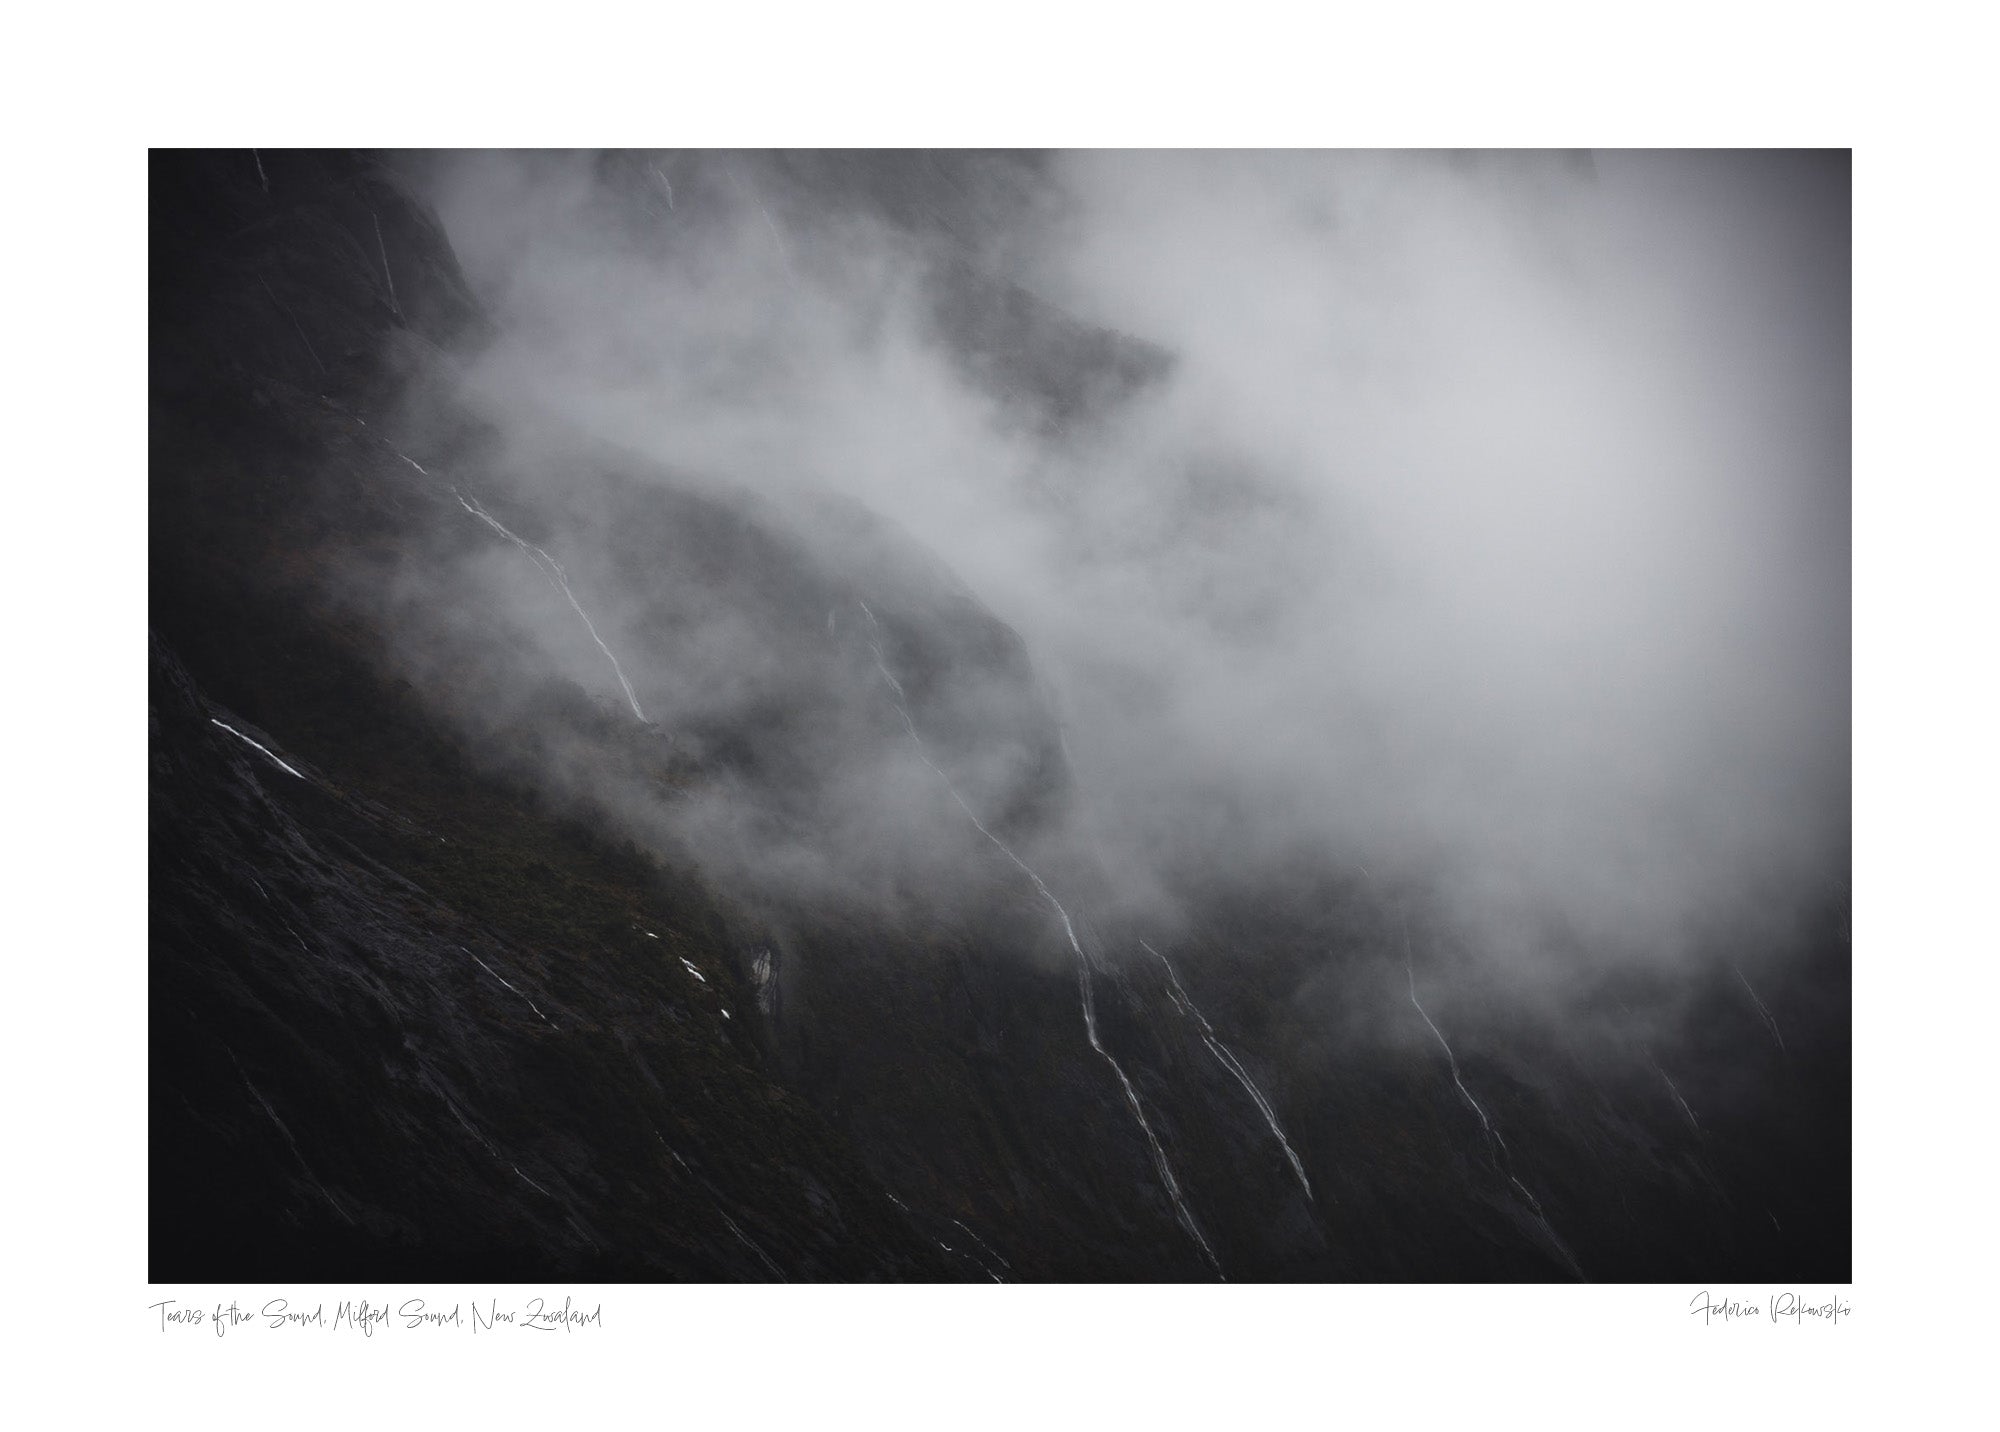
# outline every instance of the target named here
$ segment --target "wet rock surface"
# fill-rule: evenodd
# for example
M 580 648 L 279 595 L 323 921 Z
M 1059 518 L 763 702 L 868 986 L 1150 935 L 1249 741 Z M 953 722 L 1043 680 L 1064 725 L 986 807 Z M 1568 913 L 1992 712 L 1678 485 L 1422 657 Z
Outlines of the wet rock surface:
M 1410 982 L 1407 1040 L 1343 1043 L 1339 1008 L 1359 988 L 1402 999 L 1397 900 L 1348 877 L 1189 889 L 1199 920 L 1162 958 L 1134 930 L 1093 928 L 1090 862 L 1043 838 L 1071 797 L 1066 762 L 1020 637 L 866 513 L 827 511 L 868 560 L 830 564 L 782 518 L 576 438 L 559 459 L 599 525 L 583 532 L 534 507 L 476 413 L 452 405 L 453 358 L 488 331 L 439 225 L 391 167 L 361 155 L 159 154 L 153 172 L 150 1016 L 151 1278 L 698 1279 L 1435 1279 L 1688 1278 L 1721 1263 L 1743 1276 L 1847 1276 L 1847 952 L 1832 905 L 1794 979 L 1751 1004 L 1725 982 L 1695 992 L 1683 1023 L 1617 1057 L 1479 1016 L 1473 974 L 1427 1033 Z M 618 791 L 661 803 L 742 792 L 777 842 L 827 809 L 817 745 L 836 731 L 893 753 L 915 741 L 946 815 L 960 802 L 979 879 L 944 903 L 886 884 L 882 898 L 808 900 L 741 886 L 635 818 Z M 763 686 L 671 729 L 634 716 L 590 646 L 553 665 L 493 611 L 410 610 L 407 571 L 504 559 L 553 624 L 587 617 L 600 570 L 638 598 L 619 622 L 673 670 L 689 578 L 770 653 Z M 962 279 L 942 311 L 974 364 L 1034 370 L 1026 389 L 1049 425 L 1145 383 L 1165 358 Z M 996 749 L 1014 775 L 966 804 L 957 788 Z M 412 428 L 405 396 L 444 393 Z M 1082 974 L 1103 1048 L 1086 1037 Z

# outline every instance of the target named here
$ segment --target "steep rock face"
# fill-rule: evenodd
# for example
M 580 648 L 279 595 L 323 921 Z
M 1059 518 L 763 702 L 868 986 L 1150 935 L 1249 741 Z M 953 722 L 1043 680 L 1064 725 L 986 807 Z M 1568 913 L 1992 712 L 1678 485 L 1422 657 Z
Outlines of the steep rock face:
M 153 654 L 153 1278 L 304 1276 L 702 1278 L 952 1276 L 807 1108 L 770 1079 L 748 1034 L 731 1030 L 719 1010 L 740 994 L 727 968 L 710 962 L 710 985 L 691 983 L 662 951 L 714 949 L 719 918 L 711 905 L 668 905 L 642 861 L 621 861 L 483 790 L 436 751 L 429 779 L 461 788 L 417 819 L 377 802 L 335 765 L 258 749 L 250 720 L 212 704 L 157 642 Z M 515 879 L 539 886 L 533 922 L 492 886 Z
M 155 158 L 152 342 L 152 1276 L 542 1278 L 1442 1278 L 1693 1277 L 1710 1267 L 1827 1278 L 1846 1254 L 1845 942 L 1831 926 L 1801 935 L 1815 954 L 1771 1000 L 1814 1014 L 1784 1050 L 1726 983 L 1695 991 L 1684 1026 L 1618 1058 L 1482 1013 L 1473 969 L 1447 1009 L 1431 961 L 1406 968 L 1401 898 L 1338 873 L 1194 872 L 1179 940 L 1094 924 L 1100 881 L 1062 834 L 1071 780 L 1022 640 L 936 563 L 869 513 L 835 504 L 781 510 L 566 431 L 521 451 L 460 394 L 457 358 L 491 335 L 438 224 L 391 169 L 364 157 L 233 152 Z M 938 321 L 969 371 L 994 374 L 1045 431 L 1063 430 L 1167 371 L 1163 354 L 1073 323 L 959 255 L 942 262 Z M 950 239 L 975 221 L 943 173 L 915 185 L 852 157 L 777 156 L 790 181 Z M 674 172 L 679 185 L 726 184 L 716 159 Z M 1735 1079 L 1667 1081 L 1678 1055 Z M 706 650 L 718 629 L 735 645 L 725 685 Z M 1388 1009 L 1400 1036 L 1348 1037 Z
M 1152 1176 L 1149 1153 L 1084 1036 L 1069 952 L 1023 963 L 994 946 L 1047 943 L 1050 915 L 1000 863 L 987 890 L 944 918 L 752 891 L 750 902 L 718 894 L 671 842 L 637 845 L 624 791 L 663 801 L 720 786 L 783 822 L 812 820 L 814 727 L 858 718 L 889 751 L 910 740 L 905 710 L 944 766 L 1003 745 L 1021 752 L 987 812 L 997 830 L 1029 830 L 1063 791 L 1060 757 L 1019 641 L 955 584 L 860 513 L 830 512 L 862 569 L 831 570 L 750 508 L 713 500 L 579 441 L 566 455 L 571 507 L 603 518 L 558 550 L 586 543 L 639 604 L 619 625 L 651 633 L 651 670 L 675 672 L 676 599 L 695 589 L 769 650 L 769 685 L 714 707 L 642 678 L 631 698 L 698 713 L 671 729 L 627 716 L 604 667 L 548 665 L 501 614 L 412 610 L 408 572 L 511 558 L 555 618 L 589 617 L 553 597 L 550 516 L 518 497 L 507 464 L 475 417 L 397 437 L 398 393 L 452 381 L 438 342 L 476 340 L 482 322 L 433 223 L 390 174 L 361 159 L 203 154 L 156 159 L 153 459 L 153 913 L 155 1277 L 329 1273 L 735 1277 L 1151 1276 L 1203 1271 Z M 1001 1253 L 969 1231 L 1004 1219 Z M 781 952 L 758 998 L 758 953 Z

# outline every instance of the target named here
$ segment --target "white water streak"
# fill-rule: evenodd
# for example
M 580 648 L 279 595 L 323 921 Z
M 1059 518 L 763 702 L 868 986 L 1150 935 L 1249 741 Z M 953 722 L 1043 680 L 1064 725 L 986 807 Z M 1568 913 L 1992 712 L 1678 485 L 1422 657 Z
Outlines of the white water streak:
M 858 604 L 867 617 L 872 634 L 869 643 L 878 671 L 895 694 L 897 708 L 920 759 L 933 772 L 976 829 L 1023 874 L 1058 916 L 1077 963 L 1080 998 L 1089 1043 L 1111 1068 L 1151 1151 L 1158 1172 L 1179 1220 L 1217 1275 L 1222 1276 L 1219 1261 L 1192 1217 L 1162 1146 L 1144 1112 L 1134 1088 L 1118 1062 L 1100 1042 L 1096 1021 L 1089 961 L 1080 944 L 1068 912 L 1041 878 L 980 820 L 945 772 L 933 762 L 908 710 L 904 688 L 889 669 L 879 641 L 880 625 L 864 600 Z
M 1463 1082 L 1452 1048 L 1417 998 L 1407 927 L 1403 930 L 1410 1001 L 1444 1050 L 1455 1086 L 1463 1099 L 1476 1114 L 1492 1145 L 1494 1165 L 1526 1203 L 1546 1236 L 1579 1278 L 1583 1277 L 1582 1270 L 1568 1247 L 1556 1233 L 1539 1202 L 1511 1170 L 1507 1147 L 1497 1128 Z
M 750 1238 L 718 1204 L 717 1212 L 734 1236 L 753 1252 L 770 1272 L 781 1282 L 789 1281 L 776 1264 L 756 1242 Z
M 510 1166 L 517 1175 L 531 1187 L 545 1196 L 553 1198 L 552 1194 L 521 1171 L 518 1166 L 510 1164 Z
M 1777 1022 L 1739 967 L 1732 965 L 1734 973 L 1749 995 L 1762 1019 L 1770 1030 L 1781 1052 L 1786 1052 L 1784 1042 Z
M 558 1029 L 523 991 L 514 986 L 478 956 L 461 945 L 459 948 L 471 958 L 494 979 L 511 992 L 523 999 L 539 1018 L 552 1029 Z
M 1455 1085 L 1462 1098 L 1478 1117 L 1484 1130 L 1499 1147 L 1504 1150 L 1504 1142 L 1481 1106 L 1463 1083 L 1451 1046 L 1419 1001 L 1414 982 L 1413 963 L 1411 958 L 1407 930 L 1404 934 L 1409 999 L 1446 1054 L 1449 1068 Z
M 469 1121 L 453 1100 L 434 1084 L 432 1085 L 463 1128 L 479 1142 L 481 1146 L 496 1158 L 500 1157 L 499 1150 L 482 1132 Z
M 311 357 L 323 375 L 327 374 L 328 370 L 293 313 L 277 296 L 267 281 L 260 278 L 260 282 L 274 303 L 291 323 Z
M 469 499 L 455 487 L 452 492 L 465 510 L 522 550 L 569 602 L 590 635 L 610 663 L 636 718 L 645 723 L 647 719 L 620 664 L 571 590 L 561 566 L 543 549 L 520 538 L 495 519 L 474 499 Z
M 305 1158 L 295 1138 L 268 1100 L 249 1078 L 232 1049 L 224 1047 L 244 1084 L 282 1135 L 300 1167 L 325 1199 L 349 1226 L 356 1225 L 353 1218 L 319 1178 Z
M 1166 970 L 1175 1002 L 1183 1014 L 1193 1018 L 1199 1025 L 1205 1045 L 1220 1064 L 1236 1079 L 1253 1101 L 1282 1149 L 1308 1200 L 1313 1200 L 1312 1189 L 1301 1162 L 1285 1135 L 1272 1107 L 1237 1059 L 1215 1033 L 1212 1027 L 1187 994 L 1169 959 L 1142 939 L 1140 945 L 1154 955 Z
M 1697 1132 L 1701 1132 L 1701 1127 L 1693 1111 L 1682 1096 L 1671 1078 L 1649 1053 L 1648 1059 L 1691 1125 Z
M 403 314 L 394 289 L 393 279 L 379 222 L 379 216 L 371 210 L 371 214 L 377 239 L 392 309 L 399 317 Z
M 544 1196 L 554 1199 L 554 1195 L 523 1172 L 518 1165 L 507 1159 L 493 1142 L 471 1122 L 444 1090 L 425 1073 L 420 1075 L 428 1086 L 437 1094 L 464 1129 L 493 1157 L 508 1164 L 511 1170 L 526 1183 Z M 586 1231 L 577 1225 L 587 1241 L 595 1242 Z
M 727 1212 L 720 1197 L 706 1178 L 696 1172 L 673 1146 L 667 1142 L 657 1127 L 653 1127 L 656 1138 L 669 1153 L 677 1167 L 700 1184 L 720 1217 L 733 1235 L 754 1253 L 779 1282 L 789 1282 L 779 1267 L 757 1243 L 746 1234 Z
M 947 1253 L 970 1262 L 984 1274 L 997 1283 L 1003 1283 L 1002 1279 L 973 1254 L 948 1244 L 941 1239 L 933 1237 L 933 1241 L 939 1248 Z
M 283 770 L 299 779 L 309 779 L 302 773 L 257 741 L 216 718 L 211 718 L 212 723 L 255 748 Z
M 967 1234 L 983 1250 L 1003 1266 L 1012 1271 L 1011 1264 L 972 1229 L 956 1218 L 951 1218 L 951 1222 Z
M 463 1127 L 491 1154 L 497 1159 L 508 1162 L 510 1169 L 524 1182 L 544 1196 L 554 1199 L 555 1195 L 527 1175 L 515 1164 L 505 1158 L 494 1144 L 470 1122 L 451 1099 L 438 1089 L 440 1096 Z M 572 1222 L 589 1242 L 596 1241 L 571 1218 Z
M 1197 1227 L 1182 1198 L 1179 1186 L 1163 1149 L 1143 1111 L 1135 1089 L 1121 1067 L 1100 1041 L 1096 1019 L 1089 963 L 1079 947 L 1077 967 L 1080 997 L 1089 1044 L 1108 1064 L 1117 1078 L 1129 1106 L 1150 1147 L 1158 1172 L 1184 1228 L 1199 1246 L 1207 1260 L 1220 1276 L 1222 1271 L 1213 1251 Z

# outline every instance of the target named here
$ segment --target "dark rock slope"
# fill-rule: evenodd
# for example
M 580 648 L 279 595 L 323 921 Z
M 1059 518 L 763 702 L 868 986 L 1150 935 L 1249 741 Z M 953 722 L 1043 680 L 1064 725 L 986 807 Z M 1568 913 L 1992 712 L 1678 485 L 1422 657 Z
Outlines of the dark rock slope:
M 1070 795 L 1059 743 L 1020 640 L 952 579 L 861 512 L 819 514 L 844 540 L 807 546 L 780 517 L 572 436 L 524 458 L 454 397 L 455 359 L 491 333 L 436 220 L 389 166 L 361 155 L 229 152 L 155 155 L 151 174 L 151 1278 L 803 1279 L 1692 1277 L 1702 1272 L 1846 1274 L 1846 946 L 1831 926 L 1802 935 L 1817 961 L 1768 999 L 1818 1004 L 1780 1052 L 1742 998 L 1703 990 L 1689 1024 L 1618 1061 L 1466 1015 L 1449 1065 L 1414 1018 L 1405 1044 L 1341 1039 L 1352 991 L 1400 988 L 1393 899 L 1327 873 L 1189 882 L 1195 933 L 1166 956 L 1092 924 L 1089 866 L 1058 852 L 1031 877 L 1000 848 L 1036 850 Z M 916 730 L 945 771 L 1006 750 L 1009 780 L 978 795 L 986 836 L 933 791 L 974 880 L 937 901 L 886 857 L 878 885 L 810 896 L 739 878 L 725 858 L 697 862 L 658 813 L 713 799 L 757 814 L 743 840 L 777 849 L 823 825 L 835 801 L 816 743 L 893 750 Z M 690 590 L 769 656 L 756 682 L 709 705 L 681 690 L 672 731 L 635 714 L 664 689 L 552 660 L 505 602 L 438 610 L 424 583 L 500 555 L 562 622 L 554 578 L 522 544 L 561 547 L 574 571 L 614 574 L 656 672 L 693 669 Z M 1052 432 L 1166 371 L 1163 354 L 1067 321 L 955 256 L 939 315 L 971 372 L 998 374 Z M 949 175 L 907 184 L 880 161 L 784 156 L 796 182 L 949 235 L 978 217 L 953 211 Z M 538 507 L 524 462 L 561 465 L 567 515 Z M 1676 1056 L 1733 1074 L 1664 1088 L 1655 1074 Z M 1466 1088 L 1508 1133 L 1502 1152 L 1473 1123 Z M 1066 924 L 1095 961 L 1083 980 Z
M 1060 763 L 1019 642 L 958 587 L 849 512 L 868 573 L 830 572 L 754 513 L 620 472 L 622 458 L 576 445 L 573 481 L 590 483 L 605 555 L 643 591 L 648 567 L 691 580 L 784 655 L 769 690 L 669 736 L 532 663 L 503 627 L 465 632 L 395 605 L 400 571 L 463 560 L 497 541 L 460 498 L 496 485 L 505 462 L 474 419 L 391 439 L 412 385 L 450 386 L 447 346 L 477 341 L 483 324 L 434 222 L 391 172 L 360 157 L 237 153 L 157 156 L 154 167 L 152 582 L 152 1048 L 154 1277 L 300 1275 L 885 1278 L 1186 1274 L 1202 1268 L 1150 1174 L 1151 1158 L 1085 1037 L 1069 965 L 991 958 L 993 942 L 1047 943 L 1049 913 L 999 865 L 983 903 L 947 919 L 729 899 L 666 842 L 641 848 L 603 808 L 606 783 L 669 793 L 704 785 L 753 785 L 776 820 L 809 811 L 816 681 L 786 684 L 785 669 L 834 663 L 871 696 L 880 741 L 908 738 L 874 655 L 895 663 L 939 753 L 1004 738 L 1039 754 L 994 821 L 1027 822 L 1062 790 Z M 490 510 L 528 541 L 545 540 L 546 515 L 496 497 Z M 413 685 L 390 628 L 444 665 L 444 679 Z M 951 671 L 978 673 L 978 729 L 954 715 Z M 556 746 L 593 772 L 588 790 L 550 776 Z M 665 596 L 643 616 L 672 641 Z

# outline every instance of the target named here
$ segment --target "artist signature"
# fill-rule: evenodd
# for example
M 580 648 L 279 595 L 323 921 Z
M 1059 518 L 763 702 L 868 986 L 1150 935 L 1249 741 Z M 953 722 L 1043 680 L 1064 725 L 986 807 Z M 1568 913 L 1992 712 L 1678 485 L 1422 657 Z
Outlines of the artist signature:
M 1704 1289 L 1689 1301 L 1689 1314 L 1702 1317 L 1704 1325 L 1720 1322 L 1762 1322 L 1774 1325 L 1788 1322 L 1798 1326 L 1809 1321 L 1837 1325 L 1842 1319 L 1852 1315 L 1852 1304 L 1835 1293 L 1818 1302 L 1796 1292 L 1773 1293 L 1766 1301 L 1740 1298 L 1717 1298 Z

